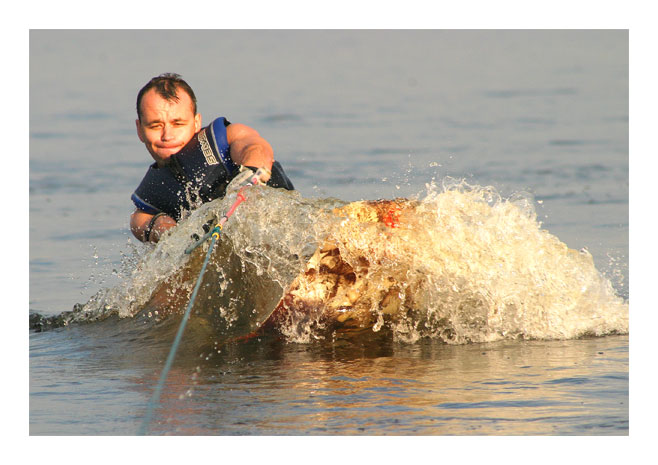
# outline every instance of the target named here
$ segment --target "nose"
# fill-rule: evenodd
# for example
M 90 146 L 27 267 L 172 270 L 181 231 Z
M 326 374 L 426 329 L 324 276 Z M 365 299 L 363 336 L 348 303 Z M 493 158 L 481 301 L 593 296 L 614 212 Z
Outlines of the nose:
M 172 126 L 165 124 L 163 127 L 161 135 L 161 141 L 165 141 L 169 140 L 173 138 L 173 130 Z

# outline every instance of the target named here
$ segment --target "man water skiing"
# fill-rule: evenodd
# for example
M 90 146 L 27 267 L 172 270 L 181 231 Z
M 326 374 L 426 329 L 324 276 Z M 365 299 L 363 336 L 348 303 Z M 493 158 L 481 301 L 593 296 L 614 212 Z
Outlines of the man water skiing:
M 196 97 L 190 86 L 177 74 L 165 73 L 152 79 L 138 92 L 136 129 L 139 138 L 155 161 L 149 168 L 144 178 L 131 197 L 137 208 L 132 214 L 130 220 L 131 230 L 137 239 L 144 242 L 157 242 L 166 231 L 175 226 L 180 219 L 203 203 L 222 197 L 229 182 L 243 169 L 261 170 L 261 181 L 272 187 L 279 187 L 292 190 L 293 186 L 278 162 L 274 161 L 272 147 L 257 131 L 243 124 L 233 124 L 221 116 L 202 129 L 202 117 L 197 111 Z

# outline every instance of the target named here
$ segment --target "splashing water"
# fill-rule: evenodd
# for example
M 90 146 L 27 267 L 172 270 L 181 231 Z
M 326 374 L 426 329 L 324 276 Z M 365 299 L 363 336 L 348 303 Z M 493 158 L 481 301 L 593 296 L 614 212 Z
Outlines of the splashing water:
M 420 336 L 440 334 L 445 340 L 454 342 L 491 341 L 506 338 L 568 338 L 628 331 L 628 306 L 616 294 L 610 283 L 596 270 L 590 253 L 571 250 L 557 238 L 539 227 L 531 200 L 522 194 L 508 200 L 502 200 L 492 188 L 475 188 L 463 183 L 446 185 L 440 195 L 431 185 L 413 220 L 417 222 L 404 242 L 404 260 L 418 265 L 405 271 L 410 285 L 418 283 L 423 304 L 417 318 L 403 319 L 395 329 L 413 341 Z
M 412 343 L 423 337 L 439 338 L 449 343 L 485 342 L 509 338 L 560 339 L 628 332 L 628 304 L 616 294 L 611 284 L 596 268 L 589 252 L 573 250 L 539 226 L 530 195 L 521 193 L 504 200 L 494 189 L 446 179 L 441 187 L 429 184 L 424 195 L 408 200 L 398 199 L 381 204 L 395 207 L 382 217 L 373 214 L 377 202 L 345 202 L 335 199 L 303 199 L 298 193 L 265 188 L 253 188 L 225 226 L 195 305 L 195 313 L 206 319 L 218 335 L 243 334 L 259 329 L 265 320 L 272 320 L 280 334 L 294 342 L 310 342 L 340 328 L 391 332 L 395 339 Z M 96 320 L 115 314 L 123 318 L 150 317 L 163 318 L 172 313 L 183 313 L 208 244 L 188 256 L 183 253 L 210 218 L 219 218 L 234 202 L 234 195 L 201 206 L 139 260 L 131 275 L 116 287 L 103 290 L 65 316 L 65 322 Z

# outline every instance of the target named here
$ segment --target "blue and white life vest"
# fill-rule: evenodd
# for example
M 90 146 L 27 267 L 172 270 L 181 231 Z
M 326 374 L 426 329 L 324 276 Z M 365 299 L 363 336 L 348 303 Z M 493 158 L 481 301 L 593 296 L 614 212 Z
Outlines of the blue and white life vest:
M 167 159 L 164 167 L 158 167 L 156 163 L 150 165 L 145 176 L 131 197 L 137 208 L 149 214 L 165 213 L 179 222 L 184 213 L 198 207 L 202 204 L 224 196 L 228 184 L 238 172 L 240 168 L 231 160 L 225 127 L 231 124 L 224 117 L 216 118 L 209 126 L 202 129 L 178 152 Z M 278 162 L 273 162 L 272 176 L 266 185 L 293 190 L 293 186 Z

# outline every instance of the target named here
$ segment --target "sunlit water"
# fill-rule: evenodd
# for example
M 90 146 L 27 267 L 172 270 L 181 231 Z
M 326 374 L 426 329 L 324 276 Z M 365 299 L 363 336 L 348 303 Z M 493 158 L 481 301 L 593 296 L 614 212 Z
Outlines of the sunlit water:
M 30 334 L 30 434 L 136 434 L 181 316 L 158 317 L 148 303 L 152 291 L 186 264 L 182 251 L 212 208 L 223 210 L 225 203 L 203 208 L 154 251 L 128 236 L 129 196 L 147 168 L 147 155 L 134 136 L 134 96 L 139 85 L 158 72 L 177 69 L 195 86 L 206 121 L 219 114 L 256 127 L 270 141 L 299 193 L 254 194 L 227 226 L 225 245 L 250 264 L 244 275 L 262 277 L 272 291 L 285 289 L 304 268 L 305 260 L 328 234 L 355 256 L 394 257 L 369 270 L 368 283 L 396 275 L 416 312 L 357 334 L 322 333 L 312 326 L 287 328 L 282 338 L 268 336 L 228 346 L 199 318 L 192 319 L 149 431 L 155 434 L 303 435 L 400 434 L 628 434 L 628 41 L 623 32 L 282 32 L 263 33 L 216 32 L 180 33 L 171 46 L 195 52 L 175 66 L 146 46 L 165 33 L 125 32 L 33 32 L 31 37 L 30 162 L 30 311 L 51 317 L 78 306 L 66 327 Z M 421 204 L 394 232 L 383 232 L 328 213 L 351 200 L 408 197 Z M 192 59 L 217 38 L 242 43 L 242 54 L 269 64 L 272 77 L 263 83 L 242 68 L 244 58 L 224 57 L 234 68 L 217 87 L 206 77 L 212 70 Z M 322 65 L 291 74 L 304 61 L 321 55 Z M 265 46 L 274 39 L 287 54 L 270 55 Z M 84 55 L 83 66 L 67 68 L 67 60 Z M 60 92 L 46 91 L 49 82 L 59 82 Z M 234 302 L 226 311 L 239 312 L 241 305 Z M 112 83 L 101 76 L 112 68 Z

